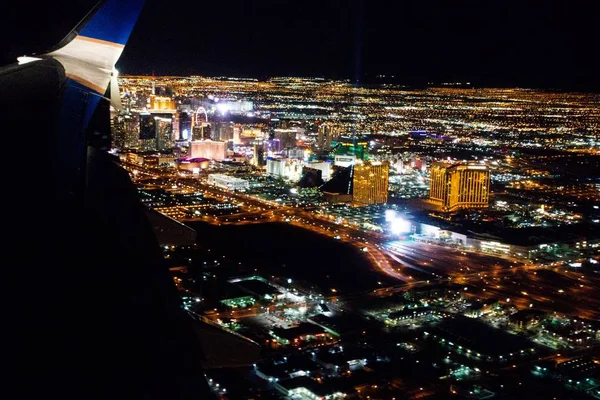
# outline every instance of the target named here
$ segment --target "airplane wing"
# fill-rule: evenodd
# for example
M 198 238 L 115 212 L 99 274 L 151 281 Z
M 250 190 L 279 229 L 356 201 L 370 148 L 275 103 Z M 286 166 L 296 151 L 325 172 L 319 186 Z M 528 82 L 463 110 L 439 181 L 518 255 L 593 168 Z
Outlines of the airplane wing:
M 181 307 L 180 299 L 164 261 L 155 235 L 129 176 L 106 150 L 110 142 L 109 113 L 111 90 L 114 67 L 126 43 L 143 6 L 144 0 L 107 0 L 99 3 L 63 41 L 47 53 L 20 58 L 18 64 L 0 69 L 0 120 L 7 160 L 3 183 L 7 202 L 3 220 L 6 231 L 3 242 L 5 280 L 10 286 L 10 295 L 4 303 L 9 305 L 4 321 L 6 340 L 1 356 L 9 373 L 5 378 L 17 387 L 22 398 L 40 395 L 61 398 L 207 398 L 211 395 L 200 363 L 204 356 L 190 319 Z

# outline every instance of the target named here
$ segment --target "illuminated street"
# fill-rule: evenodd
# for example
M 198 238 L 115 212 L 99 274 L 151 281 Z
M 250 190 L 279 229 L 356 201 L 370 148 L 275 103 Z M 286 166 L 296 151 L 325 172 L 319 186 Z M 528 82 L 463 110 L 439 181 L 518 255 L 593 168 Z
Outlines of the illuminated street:
M 136 184 L 143 204 L 192 228 L 198 236 L 195 244 L 164 246 L 179 291 L 185 296 L 184 308 L 197 319 L 255 343 L 268 352 L 243 378 L 266 383 L 268 391 L 280 391 L 285 399 L 340 398 L 394 398 L 397 392 L 410 399 L 503 395 L 518 399 L 523 389 L 535 392 L 539 376 L 553 383 L 555 391 L 573 390 L 562 376 L 585 380 L 579 391 L 598 390 L 592 371 L 599 362 L 600 302 L 598 270 L 600 243 L 598 182 L 592 171 L 598 168 L 598 141 L 590 132 L 598 127 L 597 99 L 587 94 L 558 94 L 512 89 L 437 88 L 407 92 L 400 88 L 354 88 L 343 82 L 278 77 L 267 81 L 201 78 L 172 79 L 131 76 L 122 79 L 129 91 L 130 114 L 122 115 L 124 151 L 118 157 Z M 149 86 L 159 84 L 179 93 L 179 105 L 166 96 L 146 95 Z M 227 397 L 219 385 L 229 377 L 211 371 L 211 390 Z M 139 136 L 132 136 L 126 124 L 139 118 Z M 230 92 L 230 99 L 217 99 L 215 93 Z M 326 381 L 336 382 L 336 389 L 327 389 Z M 172 131 L 162 130 L 170 118 Z M 168 232 L 167 224 L 155 228 Z
M 497 298 L 507 299 L 520 308 L 536 307 L 554 311 L 567 312 L 589 319 L 600 318 L 600 295 L 593 289 L 600 284 L 600 278 L 580 275 L 575 271 L 559 270 L 543 270 L 533 264 L 505 256 L 490 255 L 472 251 L 407 240 L 391 241 L 378 232 L 366 232 L 351 225 L 345 226 L 296 207 L 283 206 L 275 202 L 225 190 L 197 181 L 175 175 L 170 178 L 170 184 L 177 183 L 180 188 L 192 191 L 199 190 L 217 199 L 242 205 L 242 211 L 234 214 L 211 217 L 182 218 L 183 222 L 197 220 L 216 225 L 241 225 L 274 222 L 285 222 L 350 244 L 367 253 L 373 268 L 399 281 L 397 288 L 403 284 L 452 281 L 470 288 L 468 294 L 478 298 Z M 569 300 L 573 297 L 580 299 L 576 304 Z M 144 168 L 133 166 L 143 175 Z M 385 286 L 379 290 L 385 293 Z
M 598 60 L 600 2 L 422 2 L 319 1 L 147 2 L 143 0 L 87 0 L 79 2 L 16 2 L 2 11 L 7 32 L 2 37 L 0 95 L 9 181 L 5 198 L 15 199 L 6 214 L 5 261 L 16 296 L 9 296 L 5 360 L 9 392 L 24 398 L 163 400 L 600 400 L 600 87 Z

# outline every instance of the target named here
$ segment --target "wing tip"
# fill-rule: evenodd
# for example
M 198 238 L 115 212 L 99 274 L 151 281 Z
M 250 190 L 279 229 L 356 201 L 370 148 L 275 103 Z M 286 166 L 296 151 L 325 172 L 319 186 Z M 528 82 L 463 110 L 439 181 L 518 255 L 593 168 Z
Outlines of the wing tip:
M 47 54 L 55 52 L 67 46 L 76 38 L 123 48 L 129 37 L 145 3 L 145 0 L 102 0 L 97 3 L 75 27 L 55 46 L 48 51 Z

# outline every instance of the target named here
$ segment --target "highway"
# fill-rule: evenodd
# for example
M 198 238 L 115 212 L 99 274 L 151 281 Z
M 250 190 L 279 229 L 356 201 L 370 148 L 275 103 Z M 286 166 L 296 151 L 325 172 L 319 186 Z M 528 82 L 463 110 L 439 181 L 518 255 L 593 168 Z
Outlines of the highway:
M 386 235 L 376 232 L 366 232 L 350 224 L 338 225 L 332 219 L 313 212 L 267 200 L 209 185 L 200 179 L 174 174 L 160 178 L 153 170 L 147 171 L 140 166 L 128 164 L 130 171 L 137 170 L 133 180 L 153 179 L 164 182 L 166 189 L 175 184 L 180 188 L 192 191 L 202 191 L 205 195 L 225 202 L 237 204 L 241 210 L 232 215 L 212 216 L 206 215 L 196 219 L 217 225 L 232 224 L 239 225 L 270 222 L 288 223 L 347 243 L 366 253 L 374 269 L 398 281 L 398 286 L 377 288 L 378 293 L 383 294 L 398 290 L 406 290 L 417 285 L 438 282 L 451 282 L 463 285 L 467 288 L 466 295 L 479 299 L 497 298 L 513 304 L 520 309 L 535 308 L 575 315 L 585 319 L 600 320 L 600 293 L 596 290 L 600 285 L 600 277 L 581 274 L 576 270 L 560 267 L 542 269 L 538 266 L 507 256 L 499 256 L 409 240 L 391 240 Z
M 430 244 L 415 242 L 395 242 L 387 246 L 402 264 L 404 269 L 412 269 L 418 272 L 431 274 L 431 279 L 443 277 L 439 281 L 448 280 L 463 285 L 467 288 L 466 295 L 479 299 L 498 299 L 505 303 L 511 303 L 520 309 L 533 308 L 574 315 L 591 320 L 600 320 L 600 294 L 597 289 L 600 285 L 600 277 L 593 274 L 584 274 L 576 269 L 565 267 L 542 267 L 531 263 L 456 249 L 452 249 Z
M 407 282 L 414 278 L 405 275 L 392 265 L 390 258 L 381 250 L 380 246 L 375 244 L 385 240 L 385 235 L 375 232 L 365 232 L 357 227 L 336 224 L 332 219 L 296 207 L 286 206 L 274 201 L 265 200 L 242 193 L 228 190 L 208 184 L 200 179 L 172 174 L 167 177 L 159 178 L 154 174 L 148 173 L 142 174 L 136 173 L 141 176 L 138 182 L 149 179 L 153 179 L 155 184 L 164 179 L 164 187 L 170 188 L 174 185 L 182 189 L 187 189 L 193 191 L 202 191 L 206 195 L 225 202 L 232 202 L 242 207 L 242 211 L 233 215 L 217 216 L 205 216 L 198 218 L 180 219 L 184 221 L 199 220 L 217 225 L 230 224 L 242 225 L 261 222 L 286 222 L 339 240 L 357 247 L 360 251 L 364 251 L 375 269 L 400 281 Z M 133 164 L 124 165 L 131 171 L 145 170 L 140 166 Z

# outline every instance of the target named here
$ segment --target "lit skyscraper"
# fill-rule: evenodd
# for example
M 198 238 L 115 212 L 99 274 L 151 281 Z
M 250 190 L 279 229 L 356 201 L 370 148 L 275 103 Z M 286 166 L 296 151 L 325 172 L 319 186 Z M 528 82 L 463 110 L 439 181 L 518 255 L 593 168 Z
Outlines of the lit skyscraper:
M 203 124 L 196 125 L 192 127 L 192 140 L 196 141 L 199 140 L 207 139 L 211 139 L 211 127 L 209 123 L 201 123 Z
M 140 118 L 139 139 L 142 140 L 155 139 L 156 132 L 155 123 L 154 117 L 149 113 L 141 113 Z
M 355 156 L 356 158 L 365 160 L 368 159 L 368 146 L 369 144 L 367 140 L 363 138 L 359 138 L 355 136 L 350 137 L 346 136 L 337 138 L 336 142 L 336 146 L 335 154 L 345 156 Z
M 180 112 L 177 117 L 178 132 L 179 136 L 178 135 L 178 140 L 188 140 L 191 138 L 192 130 L 192 118 L 189 112 Z
M 226 156 L 226 143 L 224 142 L 208 140 L 204 140 L 200 141 L 195 141 L 191 142 L 191 158 L 204 158 L 213 160 L 222 161 Z
M 156 136 L 157 142 L 157 149 L 160 151 L 168 149 L 173 147 L 173 121 L 171 115 L 167 114 L 168 115 L 156 116 L 155 117 Z
M 125 148 L 125 139 L 126 133 L 124 116 L 120 114 L 111 117 L 111 131 L 112 147 L 115 147 L 121 149 Z
M 389 171 L 389 164 L 386 162 L 366 162 L 357 162 L 353 167 L 353 202 L 363 205 L 376 204 L 387 204 Z
M 172 132 L 173 118 L 173 114 L 167 113 L 154 114 L 146 113 L 140 113 L 139 131 L 140 147 L 141 151 L 151 151 L 164 150 L 173 147 Z
M 258 142 L 253 145 L 253 157 L 252 161 L 253 165 L 261 167 L 265 165 L 266 165 L 266 161 L 264 152 L 264 146 L 262 142 Z
M 294 129 L 274 129 L 274 139 L 278 139 L 280 142 L 281 148 L 285 149 L 292 148 L 296 147 L 297 131 Z
M 452 211 L 463 208 L 484 208 L 488 206 L 490 185 L 490 174 L 488 168 L 482 165 L 465 164 L 434 163 L 431 168 L 431 182 L 429 199 L 434 204 L 440 206 L 443 211 Z
M 331 142 L 333 135 L 333 129 L 334 129 L 331 125 L 327 124 L 321 124 L 318 128 L 317 146 L 321 150 L 329 150 L 331 147 Z
M 149 109 L 152 110 L 170 111 L 176 109 L 175 103 L 173 99 L 169 97 L 150 95 L 149 102 Z

